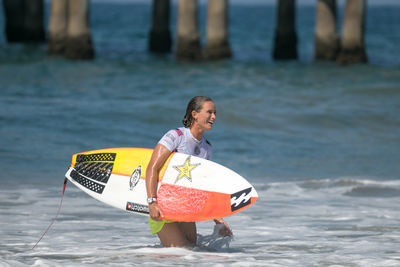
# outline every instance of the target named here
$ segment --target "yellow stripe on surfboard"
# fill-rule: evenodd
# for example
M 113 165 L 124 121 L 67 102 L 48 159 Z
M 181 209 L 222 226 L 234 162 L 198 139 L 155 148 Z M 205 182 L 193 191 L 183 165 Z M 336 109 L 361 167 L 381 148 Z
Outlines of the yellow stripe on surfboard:
M 141 166 L 142 172 L 142 179 L 145 179 L 146 169 L 147 171 L 147 166 L 151 158 L 154 149 L 140 148 L 124 148 L 115 148 L 103 149 L 88 151 L 76 154 L 73 155 L 72 160 L 71 167 L 75 167 L 77 156 L 80 155 L 86 155 L 104 153 L 116 153 L 115 161 L 107 160 L 107 157 L 97 160 L 90 160 L 87 162 L 105 162 L 114 163 L 112 173 L 126 176 L 130 176 L 135 169 L 139 166 Z M 161 181 L 165 172 L 173 153 L 172 152 L 164 165 L 161 169 L 159 175 Z

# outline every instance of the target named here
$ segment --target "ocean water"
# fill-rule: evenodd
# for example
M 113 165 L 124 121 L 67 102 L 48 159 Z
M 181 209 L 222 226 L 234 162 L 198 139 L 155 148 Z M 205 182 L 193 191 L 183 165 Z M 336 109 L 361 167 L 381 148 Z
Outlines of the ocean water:
M 366 44 L 370 64 L 341 67 L 334 63 L 313 61 L 314 7 L 298 6 L 299 61 L 274 62 L 271 57 L 275 19 L 275 6 L 232 5 L 230 11 L 230 41 L 234 54 L 232 59 L 218 62 L 184 63 L 175 61 L 173 55 L 159 56 L 147 53 L 147 40 L 151 9 L 147 4 L 115 4 L 93 3 L 91 14 L 92 31 L 97 59 L 87 62 L 75 62 L 46 56 L 45 46 L 7 44 L 4 36 L 0 34 L 0 170 L 0 266 L 263 266 L 400 266 L 400 55 L 400 8 L 396 6 L 370 6 L 367 13 Z M 128 214 L 104 205 L 68 183 L 59 218 L 35 249 L 31 250 L 55 215 L 60 202 L 64 177 L 73 153 L 107 147 L 153 147 L 165 131 L 179 126 L 189 99 L 195 95 L 209 95 L 214 99 L 217 109 L 217 122 L 207 136 L 214 148 L 214 160 L 240 173 L 254 185 L 259 195 L 259 200 L 249 208 L 226 219 L 235 234 L 231 242 L 213 236 L 213 222 L 198 222 L 201 245 L 192 250 L 161 247 L 157 238 L 151 234 L 145 217 Z M 201 31 L 204 37 L 205 6 L 200 9 Z M 4 16 L 0 14 L 0 28 L 4 28 Z M 176 25 L 174 8 L 172 23 Z

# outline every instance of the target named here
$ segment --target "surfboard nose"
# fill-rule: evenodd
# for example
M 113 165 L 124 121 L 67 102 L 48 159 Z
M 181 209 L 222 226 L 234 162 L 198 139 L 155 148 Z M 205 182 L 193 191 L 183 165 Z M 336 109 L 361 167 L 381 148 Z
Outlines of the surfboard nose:
M 255 188 L 253 186 L 252 188 L 251 197 L 258 198 L 258 194 Z

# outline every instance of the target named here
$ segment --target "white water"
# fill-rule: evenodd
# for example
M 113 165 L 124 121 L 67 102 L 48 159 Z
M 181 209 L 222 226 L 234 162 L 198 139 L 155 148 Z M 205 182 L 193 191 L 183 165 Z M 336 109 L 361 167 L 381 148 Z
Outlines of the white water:
M 203 244 L 192 250 L 177 248 L 162 248 L 157 238 L 150 233 L 146 217 L 125 213 L 107 206 L 91 198 L 69 184 L 67 188 L 61 213 L 53 227 L 34 250 L 29 250 L 39 238 L 55 214 L 60 200 L 62 188 L 36 188 L 31 186 L 0 190 L 0 235 L 2 241 L 0 247 L 0 266 L 130 266 L 134 265 L 157 266 L 207 266 L 211 265 L 232 266 L 399 266 L 400 220 L 400 181 L 377 181 L 370 179 L 342 178 L 340 179 L 256 184 L 260 199 L 245 211 L 226 218 L 234 233 L 234 239 L 230 242 L 212 235 L 214 223 L 210 222 L 198 222 L 199 241 Z

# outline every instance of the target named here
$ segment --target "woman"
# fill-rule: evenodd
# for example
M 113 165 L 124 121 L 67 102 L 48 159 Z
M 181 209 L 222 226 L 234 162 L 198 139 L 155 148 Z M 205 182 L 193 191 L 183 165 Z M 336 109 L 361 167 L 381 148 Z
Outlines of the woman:
M 183 121 L 184 127 L 167 132 L 161 139 L 154 150 L 146 171 L 146 185 L 150 215 L 149 220 L 151 230 L 153 234 L 157 234 L 161 242 L 164 247 L 191 247 L 195 245 L 197 240 L 196 224 L 193 222 L 177 222 L 163 220 L 159 217 L 163 215 L 157 202 L 156 197 L 159 173 L 159 170 L 172 152 L 180 152 L 200 157 L 211 160 L 212 150 L 211 144 L 203 137 L 205 131 L 211 130 L 216 118 L 216 111 L 214 103 L 211 98 L 203 96 L 195 96 L 188 104 Z M 229 236 L 233 234 L 223 218 L 214 220 L 216 224 L 224 224 L 219 233 L 224 236 Z

